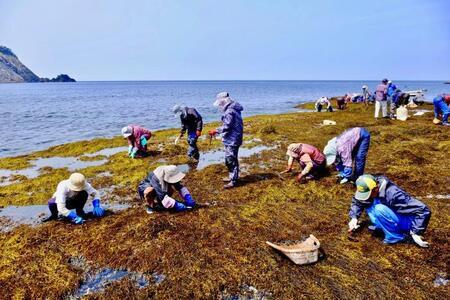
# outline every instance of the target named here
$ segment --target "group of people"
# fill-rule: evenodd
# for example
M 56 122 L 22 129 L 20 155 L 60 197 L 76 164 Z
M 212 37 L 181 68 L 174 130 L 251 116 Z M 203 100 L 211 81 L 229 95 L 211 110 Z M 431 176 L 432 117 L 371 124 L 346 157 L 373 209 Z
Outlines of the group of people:
M 339 184 L 355 183 L 357 190 L 352 200 L 349 215 L 349 231 L 354 231 L 360 226 L 358 220 L 365 209 L 373 225 L 368 229 L 384 231 L 384 243 L 394 243 L 405 240 L 409 235 L 418 246 L 428 247 L 428 243 L 424 241 L 420 235 L 426 230 L 431 214 L 427 206 L 404 191 L 384 176 L 374 176 L 364 173 L 371 135 L 367 129 L 360 127 L 354 127 L 329 140 L 322 152 L 314 146 L 304 143 L 292 143 L 287 148 L 288 163 L 286 169 L 280 173 L 292 172 L 295 162 L 298 162 L 302 170 L 297 176 L 297 180 L 302 183 L 325 176 L 327 172 L 327 167 L 335 167 L 338 172 L 338 180 Z M 140 199 L 146 202 L 148 214 L 158 210 L 171 210 L 177 212 L 185 211 L 194 207 L 196 203 L 188 189 L 181 183 L 185 175 L 174 165 L 163 165 L 150 172 L 139 184 L 137 190 Z M 49 220 L 57 219 L 59 215 L 67 218 L 75 224 L 82 224 L 86 218 L 84 207 L 90 195 L 93 199 L 93 217 L 102 217 L 105 212 L 100 203 L 100 195 L 86 180 L 81 173 L 73 173 L 69 179 L 60 182 L 55 193 L 48 203 L 51 214 Z M 217 94 L 214 104 L 222 113 L 222 126 L 208 132 L 210 136 L 221 135 L 225 151 L 225 163 L 229 172 L 225 189 L 235 187 L 239 176 L 238 152 L 243 140 L 243 122 L 241 114 L 243 107 L 231 98 L 227 91 Z M 180 117 L 181 131 L 175 142 L 176 143 L 187 133 L 188 147 L 188 156 L 197 161 L 200 156 L 197 141 L 203 130 L 203 120 L 198 111 L 192 108 L 177 105 L 172 108 L 172 112 Z M 152 135 L 151 131 L 136 125 L 130 125 L 122 128 L 122 136 L 128 140 L 129 147 L 128 155 L 133 158 L 146 156 L 148 142 Z M 443 115 L 444 122 L 448 121 L 448 105 L 445 109 L 440 103 L 438 107 Z M 450 95 L 446 95 L 437 101 L 450 101 Z M 324 102 L 317 105 L 327 106 L 328 111 L 331 104 Z M 173 198 L 177 191 L 182 202 Z M 377 87 L 377 93 L 385 92 Z

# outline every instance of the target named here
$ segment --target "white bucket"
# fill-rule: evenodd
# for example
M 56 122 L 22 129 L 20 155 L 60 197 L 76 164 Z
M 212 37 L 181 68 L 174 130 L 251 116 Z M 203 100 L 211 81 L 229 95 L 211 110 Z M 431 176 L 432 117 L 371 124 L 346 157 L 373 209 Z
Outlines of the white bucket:
M 408 110 L 405 106 L 401 106 L 396 110 L 397 120 L 406 121 L 408 118 Z

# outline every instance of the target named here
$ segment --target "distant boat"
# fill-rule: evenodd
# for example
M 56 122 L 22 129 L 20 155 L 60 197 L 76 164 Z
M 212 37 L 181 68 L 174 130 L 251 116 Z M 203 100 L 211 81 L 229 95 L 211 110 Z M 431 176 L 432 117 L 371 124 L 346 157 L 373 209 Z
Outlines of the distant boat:
M 445 84 L 450 84 L 450 81 L 446 81 L 446 82 L 443 83 Z

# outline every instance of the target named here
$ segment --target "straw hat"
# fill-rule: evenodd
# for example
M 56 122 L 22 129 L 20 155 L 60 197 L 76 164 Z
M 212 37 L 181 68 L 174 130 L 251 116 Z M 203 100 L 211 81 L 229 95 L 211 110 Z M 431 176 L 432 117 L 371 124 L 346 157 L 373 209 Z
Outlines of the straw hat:
M 86 181 L 85 176 L 79 173 L 74 173 L 70 175 L 68 182 L 68 186 L 70 190 L 75 191 L 81 191 L 85 189 Z

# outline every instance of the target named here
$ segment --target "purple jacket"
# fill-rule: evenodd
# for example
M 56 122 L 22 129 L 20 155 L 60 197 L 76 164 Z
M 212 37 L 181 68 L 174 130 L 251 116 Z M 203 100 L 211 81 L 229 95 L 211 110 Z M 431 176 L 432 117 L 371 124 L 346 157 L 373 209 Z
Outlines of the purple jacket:
M 241 114 L 243 107 L 237 102 L 232 101 L 225 108 L 222 118 L 223 125 L 217 129 L 218 133 L 222 134 L 222 141 L 225 146 L 238 146 L 242 145 L 243 135 L 243 120 Z
M 336 152 L 345 167 L 352 167 L 352 153 L 354 148 L 357 144 L 360 138 L 361 127 L 354 127 L 356 128 L 351 128 L 345 131 L 340 135 L 336 139 L 337 146 L 336 147 Z
M 382 83 L 378 85 L 375 91 L 375 100 L 378 101 L 382 101 L 386 100 L 387 89 L 388 89 L 387 85 Z
M 145 147 L 141 145 L 141 138 L 144 137 L 148 140 L 150 139 L 151 135 L 152 135 L 150 131 L 144 128 L 137 125 L 129 125 L 132 129 L 132 135 L 127 138 L 129 146 L 137 147 L 140 151 L 145 149 Z

